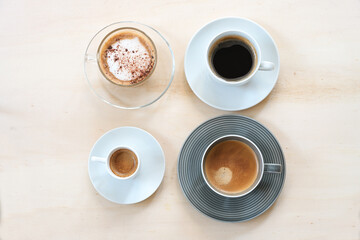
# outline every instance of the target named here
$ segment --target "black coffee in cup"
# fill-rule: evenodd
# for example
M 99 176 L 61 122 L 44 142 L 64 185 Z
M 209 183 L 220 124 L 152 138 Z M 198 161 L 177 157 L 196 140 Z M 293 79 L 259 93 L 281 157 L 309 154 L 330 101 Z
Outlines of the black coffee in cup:
M 212 70 L 219 76 L 229 81 L 236 81 L 245 76 L 252 73 L 255 69 L 257 60 L 257 55 L 255 50 L 251 43 L 246 39 L 240 36 L 232 35 L 234 36 L 226 36 L 216 41 L 212 46 L 208 56 L 210 61 Z

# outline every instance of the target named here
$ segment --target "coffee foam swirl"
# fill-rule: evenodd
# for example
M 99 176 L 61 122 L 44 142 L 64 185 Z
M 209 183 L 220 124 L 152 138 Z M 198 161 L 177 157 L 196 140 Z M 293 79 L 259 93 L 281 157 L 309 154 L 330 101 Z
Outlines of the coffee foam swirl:
M 151 69 L 152 57 L 147 50 L 140 41 L 138 37 L 128 39 L 122 39 L 112 44 L 107 50 L 106 59 L 107 57 L 107 63 L 109 67 L 109 71 L 118 79 L 124 81 L 131 81 L 139 78 L 148 73 Z
M 232 172 L 230 168 L 224 167 L 220 167 L 215 173 L 214 178 L 217 184 L 220 185 L 225 185 L 229 184 L 232 178 Z

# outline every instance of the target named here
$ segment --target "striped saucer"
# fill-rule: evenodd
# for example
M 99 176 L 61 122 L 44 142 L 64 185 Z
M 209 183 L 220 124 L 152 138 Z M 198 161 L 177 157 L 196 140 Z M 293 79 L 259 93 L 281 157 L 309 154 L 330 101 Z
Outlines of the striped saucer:
M 203 123 L 194 130 L 189 136 L 185 142 L 180 152 L 178 160 L 178 176 L 181 187 L 185 195 L 193 206 L 205 215 L 221 221 L 234 222 L 240 222 L 252 219 L 264 213 L 275 202 L 281 191 L 285 180 L 286 169 L 284 156 L 279 144 L 271 132 L 258 122 L 250 118 L 239 115 L 224 115 L 209 120 Z M 201 162 L 202 156 L 207 146 L 216 139 L 222 136 L 231 134 L 234 134 L 246 137 L 255 143 L 261 151 L 265 163 L 276 163 L 282 165 L 282 174 L 265 174 L 257 187 L 250 193 L 242 197 L 234 198 L 230 198 L 221 196 L 212 191 L 207 185 L 202 177 L 201 168 Z

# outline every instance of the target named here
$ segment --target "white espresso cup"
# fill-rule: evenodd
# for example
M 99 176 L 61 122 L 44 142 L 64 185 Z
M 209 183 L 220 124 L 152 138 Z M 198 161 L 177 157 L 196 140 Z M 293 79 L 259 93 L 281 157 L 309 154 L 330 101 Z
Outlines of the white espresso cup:
M 109 175 L 116 179 L 121 180 L 128 180 L 134 178 L 138 174 L 140 167 L 141 162 L 139 157 L 137 153 L 131 148 L 127 146 L 118 146 L 107 153 L 106 157 L 92 156 L 90 160 L 96 162 L 104 164 Z M 126 173 L 120 171 L 119 167 L 115 166 L 121 166 L 126 163 L 120 164 L 122 163 L 118 161 L 126 161 L 127 168 L 130 168 L 128 172 Z M 125 156 L 120 156 L 120 154 L 128 154 Z M 119 165 L 112 162 L 116 160 Z M 130 164 L 133 163 L 133 166 Z
M 259 71 L 272 71 L 275 67 L 274 63 L 267 61 L 263 61 L 262 58 L 261 50 L 257 41 L 248 34 L 242 31 L 233 30 L 231 31 L 226 31 L 219 34 L 209 42 L 206 53 L 207 65 L 207 70 L 211 77 L 211 78 L 220 83 L 231 86 L 237 86 L 242 85 L 250 81 L 255 74 Z M 221 75 L 216 69 L 213 63 L 214 56 L 219 48 L 221 48 L 221 44 L 231 44 L 231 41 L 236 42 L 245 47 L 251 55 L 252 61 L 251 67 L 248 72 L 243 75 L 236 77 L 228 78 Z M 245 61 L 244 56 L 239 54 L 236 60 L 238 63 L 240 68 L 243 61 Z
M 267 174 L 280 174 L 282 171 L 282 165 L 274 163 L 264 163 L 263 155 L 260 150 L 256 145 L 256 144 L 247 138 L 239 135 L 227 135 L 220 137 L 209 144 L 203 154 L 201 165 L 202 176 L 209 188 L 216 193 L 222 196 L 232 198 L 244 196 L 248 194 L 254 190 L 258 185 L 260 183 L 264 173 Z M 211 184 L 206 173 L 205 167 L 205 163 L 207 156 L 212 149 L 219 144 L 229 140 L 233 140 L 238 141 L 247 145 L 255 155 L 256 163 L 256 176 L 252 184 L 245 189 L 240 192 L 230 193 L 224 191 L 218 188 Z M 236 170 L 231 173 L 232 178 L 236 179 L 236 174 L 246 174 L 242 170 L 235 167 Z M 223 162 L 228 160 L 221 158 L 217 159 L 217 161 Z M 235 161 L 242 161 L 238 156 Z M 233 150 L 230 154 L 234 154 L 235 150 Z M 225 167 L 227 163 L 222 163 Z M 230 168 L 228 164 L 229 169 Z

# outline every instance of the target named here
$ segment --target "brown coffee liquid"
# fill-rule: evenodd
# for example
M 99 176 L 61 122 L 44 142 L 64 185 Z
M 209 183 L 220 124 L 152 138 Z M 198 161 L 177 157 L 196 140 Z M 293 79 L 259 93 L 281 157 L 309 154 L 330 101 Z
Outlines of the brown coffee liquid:
M 135 153 L 130 150 L 126 149 L 119 149 L 112 154 L 110 158 L 110 168 L 114 174 L 120 177 L 127 177 L 132 175 L 136 170 L 138 166 L 138 160 L 135 154 Z
M 257 160 L 255 152 L 246 144 L 242 142 L 234 140 L 227 140 L 216 145 L 209 151 L 204 160 L 204 172 L 209 183 L 216 189 L 227 194 L 236 194 L 245 190 L 251 186 L 256 179 L 258 171 Z
M 237 36 L 227 36 L 217 41 L 214 45 L 211 53 L 210 60 L 212 67 L 216 72 L 220 76 L 230 81 L 235 79 L 240 78 L 246 75 L 253 70 L 255 59 L 255 55 L 252 46 L 249 41 L 241 37 Z

